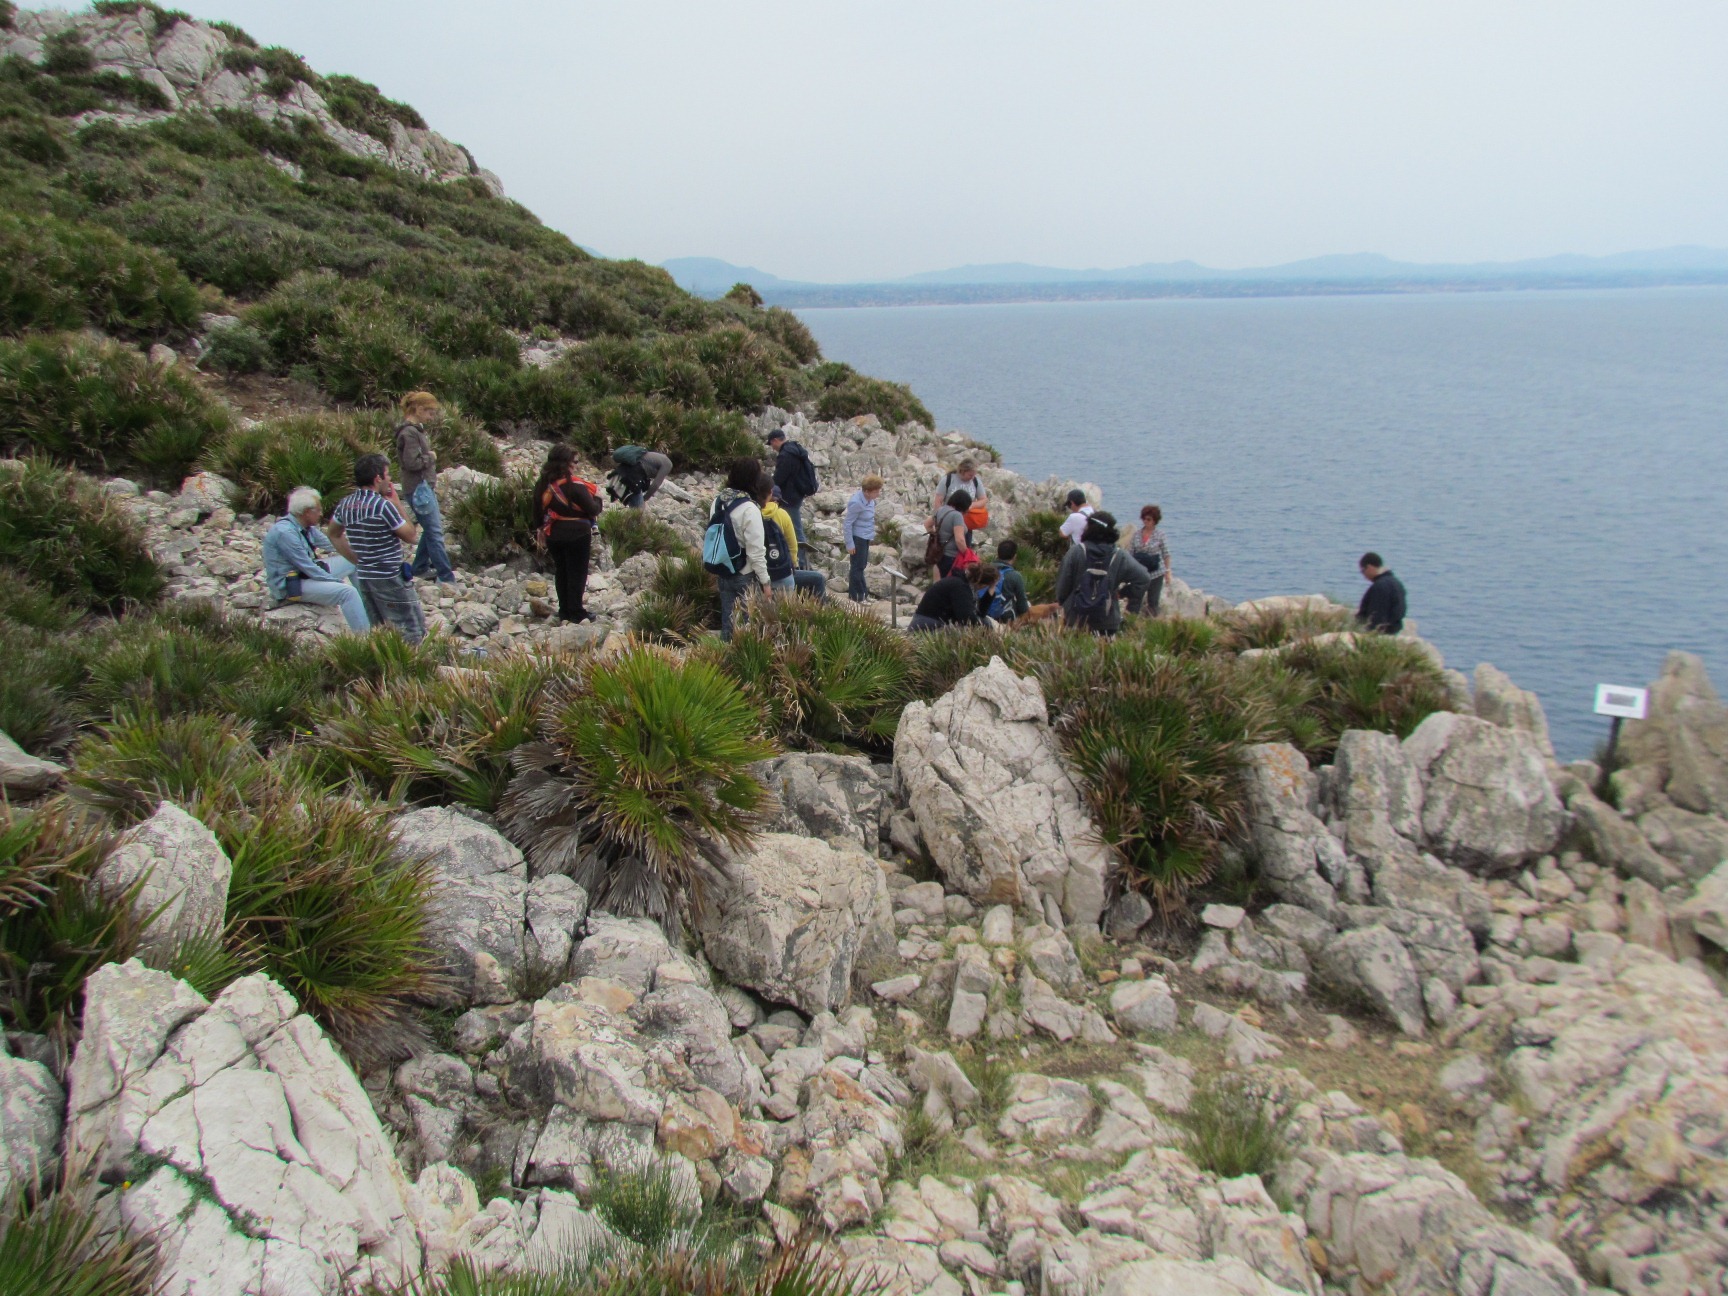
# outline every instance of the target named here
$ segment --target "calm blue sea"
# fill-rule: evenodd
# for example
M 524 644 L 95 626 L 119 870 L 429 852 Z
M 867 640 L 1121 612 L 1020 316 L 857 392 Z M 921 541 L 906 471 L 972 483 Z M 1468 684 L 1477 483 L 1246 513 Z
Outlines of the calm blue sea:
M 912 385 L 940 422 L 994 444 L 1016 471 L 1097 481 L 1120 518 L 1151 501 L 1163 506 L 1178 576 L 1230 599 L 1318 591 L 1355 603 L 1361 586 L 1354 562 L 1365 549 L 1378 549 L 1409 587 L 1411 615 L 1461 670 L 1488 659 L 1542 696 L 1562 760 L 1590 754 L 1607 726 L 1590 713 L 1596 682 L 1647 683 L 1671 645 L 1703 653 L 1721 690 L 1728 682 L 1728 288 L 839 309 L 800 312 L 830 357 Z

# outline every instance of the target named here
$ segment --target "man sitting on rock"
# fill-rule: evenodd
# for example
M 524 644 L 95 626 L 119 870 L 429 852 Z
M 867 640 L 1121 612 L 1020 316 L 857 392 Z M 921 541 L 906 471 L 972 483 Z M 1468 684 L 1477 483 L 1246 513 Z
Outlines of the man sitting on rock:
M 1391 570 L 1387 570 L 1379 553 L 1370 551 L 1359 560 L 1360 572 L 1370 584 L 1359 605 L 1358 618 L 1369 630 L 1390 635 L 1398 635 L 1402 629 L 1406 613 L 1406 594 L 1404 586 Z
M 418 645 L 426 634 L 425 616 L 407 564 L 402 561 L 402 542 L 414 543 L 419 533 L 414 522 L 403 519 L 401 499 L 390 476 L 388 461 L 380 453 L 361 456 L 355 467 L 356 489 L 337 504 L 330 521 L 330 536 L 338 546 L 346 541 L 357 565 L 356 580 L 372 623 L 391 625 L 411 644 Z
M 333 542 L 318 526 L 322 519 L 321 496 L 312 487 L 299 486 L 289 494 L 286 515 L 276 521 L 266 535 L 262 547 L 266 585 L 279 604 L 295 602 L 339 608 L 350 630 L 364 633 L 371 625 L 359 590 L 346 579 L 358 570 L 352 549 L 344 537 Z M 319 552 L 342 555 L 320 559 Z

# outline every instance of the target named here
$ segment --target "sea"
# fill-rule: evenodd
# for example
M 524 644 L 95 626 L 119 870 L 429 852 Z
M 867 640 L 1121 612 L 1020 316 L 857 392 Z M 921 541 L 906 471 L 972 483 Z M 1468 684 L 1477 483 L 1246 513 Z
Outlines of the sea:
M 1466 675 L 1488 660 L 1540 695 L 1562 761 L 1594 755 L 1609 722 L 1593 713 L 1596 684 L 1648 684 L 1672 647 L 1702 654 L 1720 690 L 1728 681 L 1728 287 L 1695 287 L 824 309 L 799 311 L 829 358 L 912 386 L 944 429 L 957 428 L 996 447 L 1009 467 L 1038 481 L 1052 475 L 1099 484 L 1106 505 L 1126 522 L 1148 501 L 1163 507 L 1174 572 L 1185 581 L 1235 601 L 1284 593 L 1323 593 L 1354 606 L 1362 590 L 1357 558 L 1377 550 L 1405 583 L 1417 627 Z

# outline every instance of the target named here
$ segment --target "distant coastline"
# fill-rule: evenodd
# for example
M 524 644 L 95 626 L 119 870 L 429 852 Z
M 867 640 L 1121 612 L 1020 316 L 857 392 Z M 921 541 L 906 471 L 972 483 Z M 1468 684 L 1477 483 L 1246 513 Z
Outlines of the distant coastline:
M 1503 292 L 1728 285 L 1728 270 L 1575 275 L 1514 275 L 1491 277 L 1315 280 L 1211 280 L 1172 282 L 1099 281 L 1095 282 L 946 284 L 896 283 L 756 287 L 766 304 L 796 309 L 1117 301 L 1175 298 L 1206 299 Z

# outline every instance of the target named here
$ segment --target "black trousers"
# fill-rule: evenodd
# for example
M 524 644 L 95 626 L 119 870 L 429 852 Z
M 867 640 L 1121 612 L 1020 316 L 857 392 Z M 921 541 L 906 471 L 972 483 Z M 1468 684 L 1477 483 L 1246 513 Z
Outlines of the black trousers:
M 580 620 L 584 613 L 583 603 L 591 559 L 592 531 L 577 532 L 571 527 L 568 535 L 549 539 L 547 547 L 555 567 L 555 586 L 561 619 L 567 621 Z

